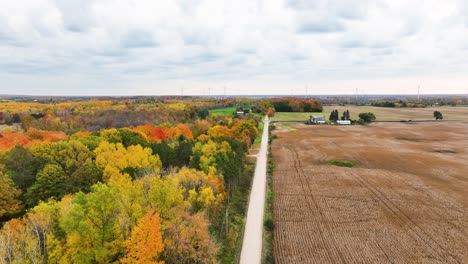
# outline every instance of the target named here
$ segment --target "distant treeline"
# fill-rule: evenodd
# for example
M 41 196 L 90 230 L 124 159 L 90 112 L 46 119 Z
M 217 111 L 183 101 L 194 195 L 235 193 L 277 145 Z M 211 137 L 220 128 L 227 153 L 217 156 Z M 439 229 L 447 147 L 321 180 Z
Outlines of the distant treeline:
M 278 98 L 274 99 L 270 99 L 264 100 L 260 102 L 259 106 L 266 114 L 269 108 L 273 108 L 275 112 L 322 112 L 323 108 L 322 104 L 313 99 L 291 98 Z
M 208 109 L 231 107 L 239 103 L 239 100 L 249 101 L 246 99 L 226 99 L 220 100 L 214 99 L 158 100 L 149 99 L 145 100 L 123 100 L 116 99 L 112 100 L 100 100 L 56 102 L 50 103 L 24 102 L 6 101 L 0 102 L 0 124 L 4 124 L 11 125 L 15 123 L 21 124 L 21 128 L 26 131 L 30 128 L 35 128 L 47 131 L 62 131 L 69 135 L 81 131 L 90 131 L 94 132 L 107 128 L 119 128 L 140 126 L 148 123 L 153 124 L 169 123 L 175 125 L 181 122 L 186 123 L 190 123 L 198 119 L 206 119 L 209 113 Z

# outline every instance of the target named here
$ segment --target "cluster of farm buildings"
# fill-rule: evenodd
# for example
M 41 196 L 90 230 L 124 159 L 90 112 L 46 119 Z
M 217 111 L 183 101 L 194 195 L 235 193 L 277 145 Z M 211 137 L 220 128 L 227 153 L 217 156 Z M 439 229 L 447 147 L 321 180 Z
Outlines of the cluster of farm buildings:
M 325 124 L 329 123 L 330 124 L 347 125 L 351 125 L 351 120 L 336 120 L 336 122 L 331 122 L 333 121 L 327 122 L 324 116 L 310 116 L 310 123 L 315 124 Z

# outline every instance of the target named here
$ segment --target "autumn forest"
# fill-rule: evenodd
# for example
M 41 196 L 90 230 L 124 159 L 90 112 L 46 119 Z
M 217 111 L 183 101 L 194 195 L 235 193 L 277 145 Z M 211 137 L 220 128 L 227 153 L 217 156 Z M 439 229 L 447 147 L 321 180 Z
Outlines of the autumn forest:
M 259 101 L 250 99 L 156 98 L 137 98 L 133 99 L 120 99 L 28 102 L 8 101 L 0 102 L 0 222 L 0 263 L 231 263 L 236 261 L 245 217 L 245 211 L 254 163 L 248 156 L 253 148 L 261 126 L 261 116 L 265 114 L 273 115 L 276 108 L 291 105 L 297 112 L 321 106 L 313 100 Z M 211 109 L 231 109 L 238 110 L 231 113 L 219 114 L 211 113 Z

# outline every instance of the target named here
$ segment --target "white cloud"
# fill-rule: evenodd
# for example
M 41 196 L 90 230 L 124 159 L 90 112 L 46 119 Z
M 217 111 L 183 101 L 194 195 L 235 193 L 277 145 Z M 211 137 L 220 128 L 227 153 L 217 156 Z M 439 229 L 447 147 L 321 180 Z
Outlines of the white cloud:
M 380 87 L 388 87 L 381 90 L 368 88 L 368 92 L 391 92 L 392 86 L 387 83 L 402 83 L 406 80 L 425 79 L 428 86 L 453 77 L 449 85 L 460 92 L 466 92 L 464 76 L 468 70 L 468 23 L 468 4 L 463 0 L 430 1 L 420 2 L 415 1 L 287 0 L 245 0 L 231 1 L 209 0 L 160 0 L 156 1 L 130 0 L 18 0 L 2 3 L 0 15 L 0 69 L 5 84 L 0 87 L 0 94 L 18 91 L 25 93 L 101 94 L 144 93 L 150 94 L 167 93 L 164 89 L 192 85 L 192 93 L 202 93 L 208 87 L 231 83 L 241 93 L 253 92 L 251 88 L 266 89 L 255 93 L 290 93 L 290 86 L 299 92 L 305 84 L 314 85 L 316 93 L 353 92 L 357 79 L 363 85 L 381 81 Z

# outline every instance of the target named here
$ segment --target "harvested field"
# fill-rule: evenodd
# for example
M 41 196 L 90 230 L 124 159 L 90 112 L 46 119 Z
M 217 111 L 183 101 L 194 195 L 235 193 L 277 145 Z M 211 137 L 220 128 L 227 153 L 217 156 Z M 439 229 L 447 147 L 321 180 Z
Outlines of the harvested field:
M 274 255 L 277 263 L 468 263 L 468 161 L 468 124 L 460 122 L 431 123 L 380 123 L 367 126 L 315 126 L 295 125 L 296 130 L 287 132 L 274 132 L 280 137 L 272 142 L 272 150 L 275 166 L 273 186 L 274 194 Z M 355 162 L 358 166 L 350 168 L 335 166 L 326 163 L 333 160 L 347 160 Z

